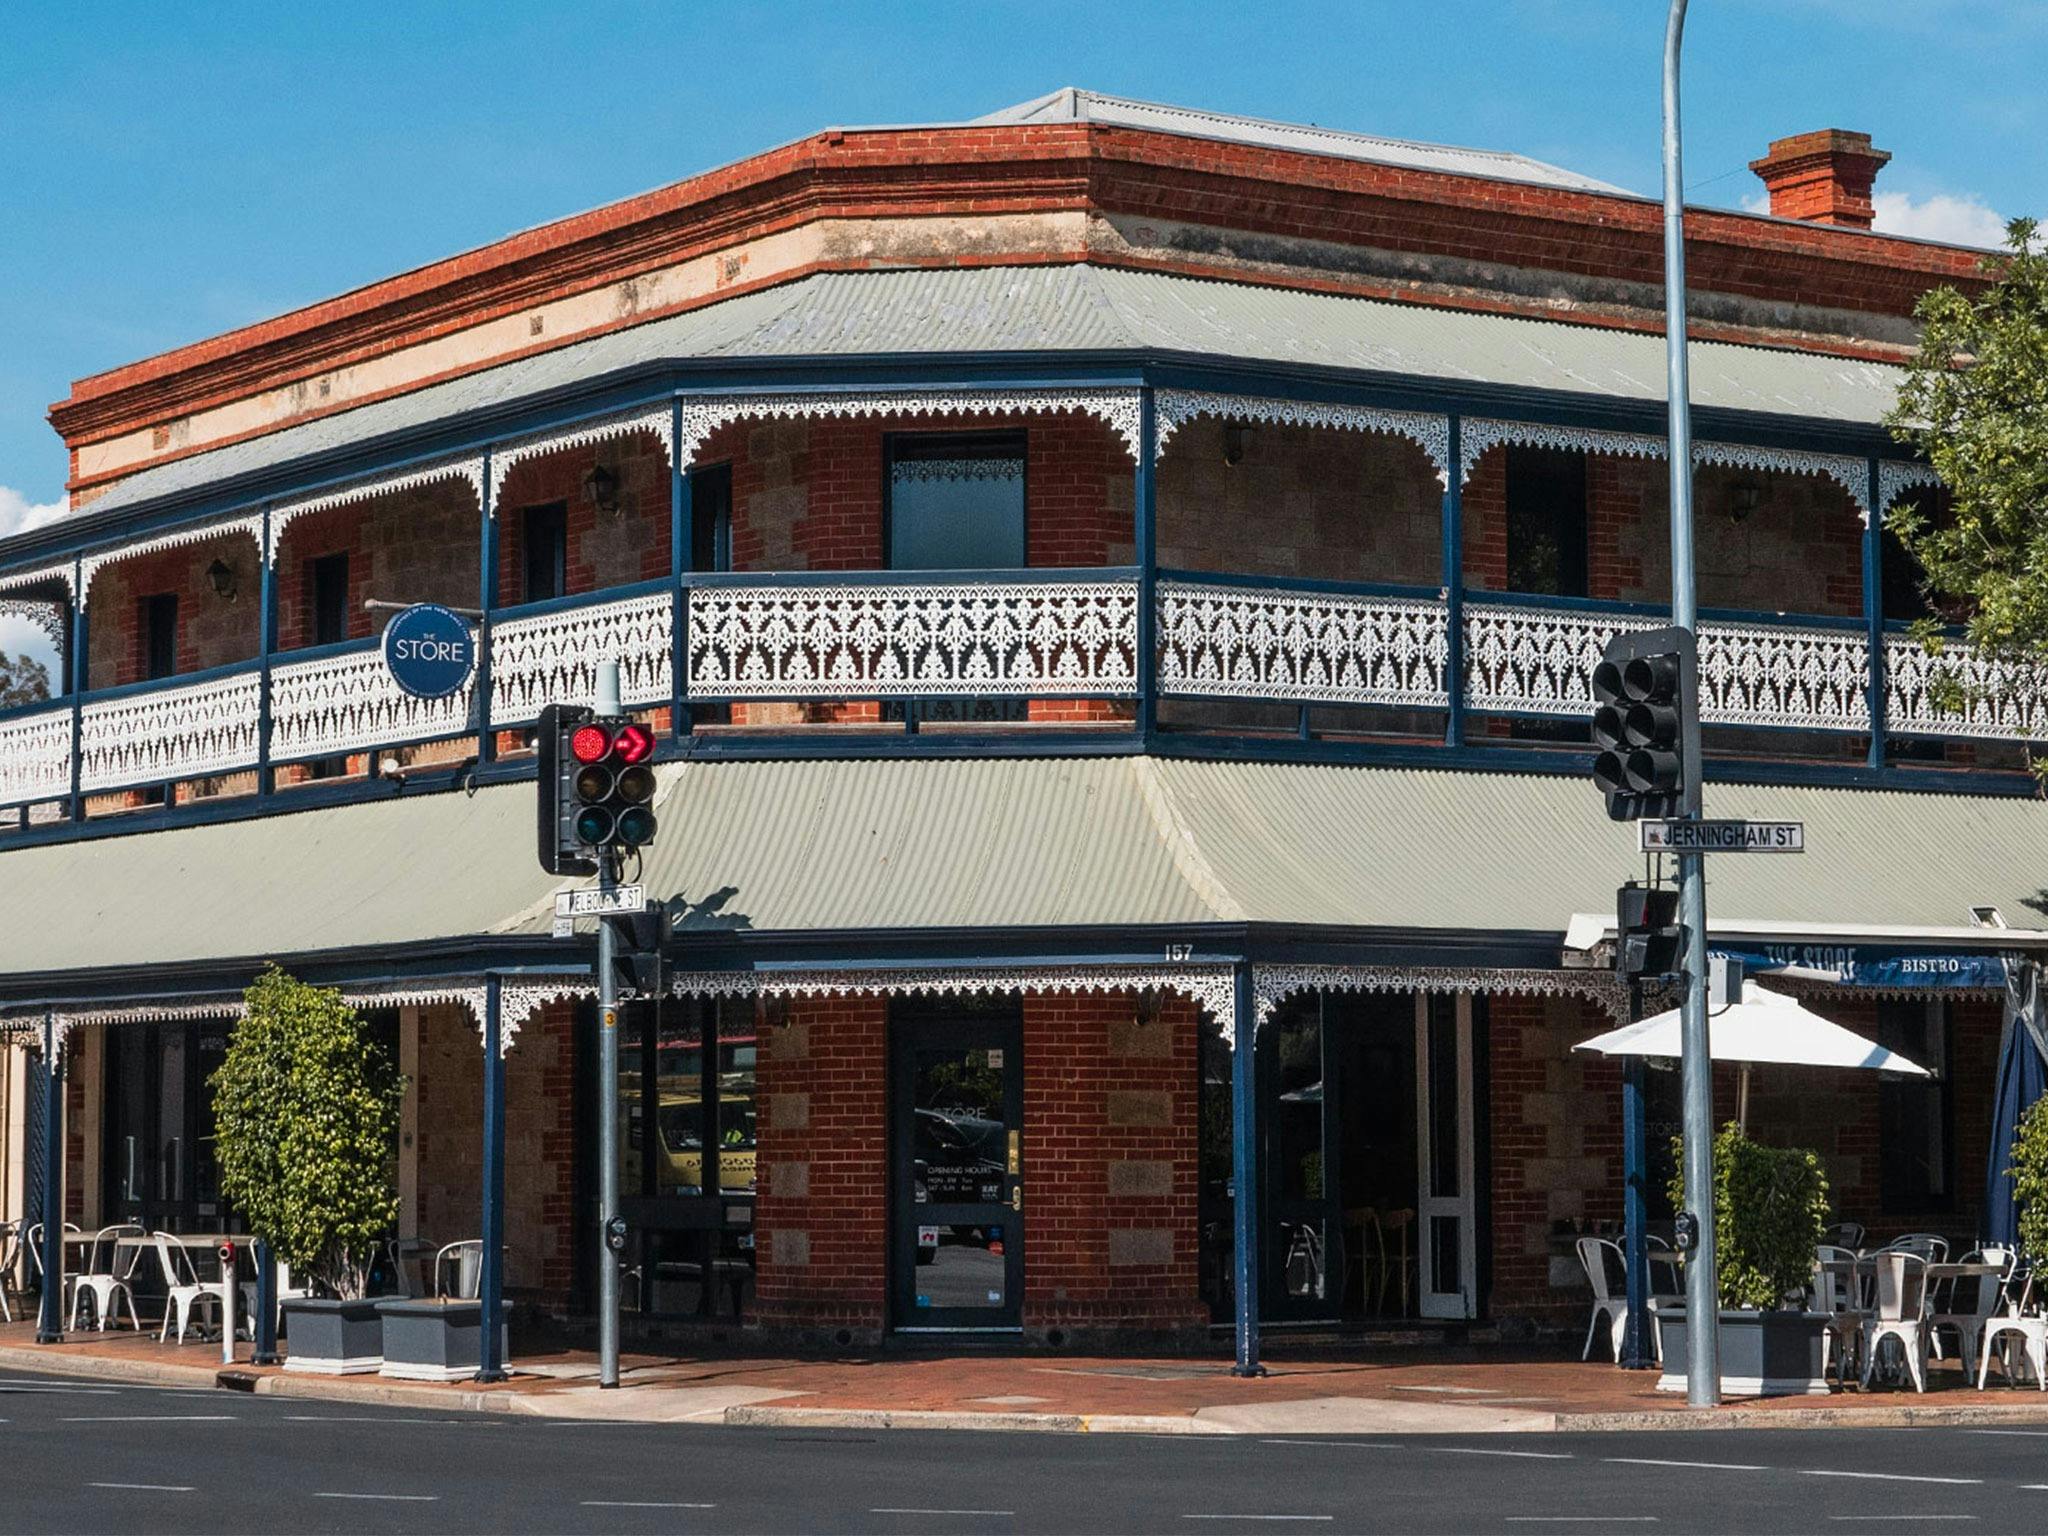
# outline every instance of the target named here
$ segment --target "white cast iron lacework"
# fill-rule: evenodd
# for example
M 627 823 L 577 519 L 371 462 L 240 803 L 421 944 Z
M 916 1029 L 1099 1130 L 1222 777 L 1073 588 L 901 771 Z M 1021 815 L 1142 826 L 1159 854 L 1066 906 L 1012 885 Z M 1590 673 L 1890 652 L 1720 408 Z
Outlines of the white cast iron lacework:
M 80 788 L 85 791 L 203 776 L 251 766 L 257 761 L 260 672 L 252 668 L 223 677 L 84 703 L 80 716 Z
M 815 586 L 695 586 L 688 596 L 689 693 L 713 697 L 840 697 L 864 695 L 1075 695 L 1128 697 L 1135 691 L 1136 581 L 1101 581 Z
M 938 415 L 1007 416 L 1084 412 L 1100 418 L 1123 439 L 1128 455 L 1135 461 L 1139 453 L 1139 396 L 1135 389 L 947 390 L 898 391 L 870 394 L 810 393 L 685 397 L 682 406 L 682 427 L 677 461 L 687 468 L 709 435 L 722 426 L 748 418 L 861 418 L 879 415 Z
M 72 562 L 61 563 L 0 574 L 0 592 L 17 592 L 54 582 L 61 583 L 67 596 L 75 600 L 74 569 Z
M 1885 641 L 1887 730 L 1900 734 L 2041 740 L 2048 736 L 2048 668 L 1984 659 L 1964 642 L 1947 640 L 1939 653 L 1932 653 L 1911 636 L 1894 636 Z M 1946 695 L 1960 689 L 1954 711 L 1939 706 Z
M 117 548 L 101 550 L 82 557 L 79 568 L 80 590 L 78 600 L 82 606 L 89 595 L 97 571 L 107 565 L 162 550 L 207 541 L 226 534 L 246 534 L 262 556 L 263 519 L 260 513 L 214 521 L 177 530 Z
M 1032 969 L 985 969 L 970 967 L 862 971 L 846 970 L 678 972 L 671 976 L 670 993 L 679 996 L 746 997 L 817 997 L 826 996 L 1050 994 L 1070 992 L 1099 995 L 1163 988 L 1188 998 L 1229 1030 L 1234 1008 L 1234 983 L 1230 966 L 1078 965 Z
M 1618 1020 L 1625 1019 L 1628 1007 L 1627 993 L 1607 970 L 1564 970 L 1303 965 L 1253 965 L 1255 1029 L 1269 1021 L 1278 1003 L 1303 991 L 1460 993 L 1585 998 L 1595 1002 Z
M 671 691 L 672 600 L 667 591 L 621 600 L 495 621 L 491 634 L 491 720 L 497 726 L 536 720 L 543 706 L 554 700 L 586 700 L 595 693 L 595 668 L 601 660 L 619 661 L 621 697 L 627 707 L 668 701 Z
M 641 406 L 557 429 L 548 429 L 494 445 L 490 473 L 491 504 L 495 507 L 508 474 L 518 462 L 537 456 L 644 432 L 654 435 L 673 457 L 673 446 L 670 441 L 673 418 L 671 403 L 662 400 L 658 405 Z
M 1867 646 L 1860 631 L 1708 622 L 1699 631 L 1701 716 L 1704 723 L 1851 730 L 1867 729 Z M 1467 704 L 1477 711 L 1502 713 L 1575 714 L 1592 709 L 1592 672 L 1609 640 L 1617 633 L 1656 626 L 1656 618 L 1515 606 L 1510 602 L 1473 602 L 1466 607 Z
M 63 600 L 9 597 L 0 597 L 0 617 L 16 617 L 33 624 L 47 635 L 60 654 L 65 649 L 67 638 L 67 605 Z
M 378 746 L 426 741 L 461 734 L 470 726 L 472 686 L 441 700 L 420 699 L 406 693 L 393 681 L 377 646 L 305 661 L 282 660 L 272 665 L 272 759 L 286 761 L 331 756 Z
M 1937 486 L 1942 483 L 1939 475 L 1931 465 L 1916 462 L 1882 461 L 1879 466 L 1878 495 L 1880 517 L 1887 515 L 1898 498 L 1910 489 L 1927 486 Z
M 1020 482 L 1025 477 L 1023 460 L 1015 458 L 955 458 L 951 459 L 899 459 L 891 464 L 892 478 L 899 483 L 922 482 Z
M 1164 581 L 1157 586 L 1158 672 L 1161 693 L 1441 708 L 1446 702 L 1445 663 L 1447 648 L 1444 604 L 1432 600 L 1343 595 Z
M 502 982 L 500 994 L 500 1055 L 508 1054 L 522 1025 L 536 1012 L 550 1002 L 597 996 L 597 989 L 594 981 L 550 980 L 528 983 Z M 481 1043 L 485 1026 L 483 992 L 479 988 L 474 1010 Z
M 1155 457 L 1162 456 L 1172 435 L 1187 422 L 1204 417 L 1282 425 L 1387 433 L 1404 437 L 1419 445 L 1431 459 L 1441 483 L 1449 485 L 1449 419 L 1442 415 L 1339 404 L 1161 388 L 1155 394 Z
M 449 479 L 464 478 L 481 499 L 484 485 L 484 467 L 481 455 L 465 454 L 429 461 L 395 473 L 370 476 L 302 498 L 275 503 L 271 510 L 271 551 L 273 555 L 283 530 L 290 522 L 302 516 Z
M 68 795 L 70 786 L 70 709 L 62 704 L 0 719 L 0 804 L 16 805 Z

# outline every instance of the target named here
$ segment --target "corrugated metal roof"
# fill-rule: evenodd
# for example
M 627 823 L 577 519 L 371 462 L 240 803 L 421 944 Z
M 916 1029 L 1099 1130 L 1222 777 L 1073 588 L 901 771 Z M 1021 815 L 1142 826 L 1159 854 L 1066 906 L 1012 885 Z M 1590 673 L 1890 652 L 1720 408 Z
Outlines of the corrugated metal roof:
M 795 359 L 882 355 L 1041 354 L 1148 348 L 1220 361 L 1312 365 L 1378 378 L 1409 378 L 1641 402 L 1662 400 L 1664 342 L 1656 335 L 1083 265 L 825 274 L 588 340 L 141 472 L 116 484 L 89 506 L 95 516 L 378 441 L 474 411 L 534 398 L 638 366 L 673 359 Z M 1860 426 L 1875 426 L 1893 403 L 1900 371 L 1887 365 L 1697 341 L 1691 347 L 1694 404 Z
M 661 835 L 640 876 L 652 895 L 677 904 L 683 932 L 803 932 L 1253 923 L 1562 934 L 1574 913 L 1609 910 L 1615 885 L 1641 868 L 1631 827 L 1607 821 L 1597 795 L 1578 777 L 1122 758 L 683 763 L 660 768 Z M 0 854 L 0 979 L 16 973 L 268 958 L 486 933 L 545 933 L 557 887 L 532 861 L 532 788 L 510 785 Z M 1724 856 L 1709 860 L 1709 907 L 1718 926 L 1745 921 L 1956 929 L 1974 905 L 1996 905 L 2018 930 L 2048 932 L 2038 871 L 2048 864 L 2048 806 L 2036 801 L 1794 787 L 1715 786 L 1712 813 L 1804 821 L 1808 854 Z
M 1105 123 L 1159 132 L 1400 166 L 1621 195 L 1633 195 L 1616 186 L 1517 154 L 1387 138 L 1318 126 L 1287 123 L 1111 96 L 1070 86 L 974 120 L 984 124 L 1069 121 Z

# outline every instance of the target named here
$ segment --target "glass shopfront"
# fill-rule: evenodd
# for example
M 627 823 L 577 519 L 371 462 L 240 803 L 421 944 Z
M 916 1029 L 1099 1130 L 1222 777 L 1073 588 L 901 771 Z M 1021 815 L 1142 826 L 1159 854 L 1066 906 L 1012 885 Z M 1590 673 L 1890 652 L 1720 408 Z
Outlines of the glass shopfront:
M 752 1000 L 672 999 L 630 1010 L 620 1049 L 621 1194 L 630 1234 L 624 1292 L 627 1305 L 648 1316 L 736 1319 L 751 1300 L 754 1277 L 753 1210 L 756 1162 L 756 1008 Z

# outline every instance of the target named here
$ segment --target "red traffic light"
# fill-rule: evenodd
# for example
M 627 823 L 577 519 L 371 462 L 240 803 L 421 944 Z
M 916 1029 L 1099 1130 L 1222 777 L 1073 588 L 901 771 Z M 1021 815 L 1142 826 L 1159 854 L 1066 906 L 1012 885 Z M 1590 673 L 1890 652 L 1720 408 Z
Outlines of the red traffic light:
M 585 724 L 576 728 L 570 738 L 571 755 L 580 763 L 589 764 L 601 761 L 612 750 L 613 740 L 611 734 L 603 727 L 593 724 Z
M 643 726 L 636 723 L 628 723 L 620 728 L 613 740 L 613 748 L 622 762 L 629 765 L 642 762 L 652 756 L 655 748 L 654 736 Z

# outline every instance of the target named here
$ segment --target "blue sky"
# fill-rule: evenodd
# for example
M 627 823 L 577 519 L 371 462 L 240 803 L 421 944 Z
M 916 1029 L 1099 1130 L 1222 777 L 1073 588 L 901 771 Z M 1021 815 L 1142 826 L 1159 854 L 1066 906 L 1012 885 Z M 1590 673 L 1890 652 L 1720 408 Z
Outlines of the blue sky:
M 1095 3 L 777 3 L 359 4 L 340 6 L 16 5 L 0 33 L 0 530 L 54 514 L 67 466 L 43 413 L 69 381 L 751 153 L 824 126 L 968 117 L 1066 85 L 1396 136 L 1516 150 L 1654 194 L 1662 0 L 1353 0 L 1349 3 Z M 1745 166 L 1771 138 L 1825 126 L 1865 129 L 1896 156 L 1879 181 L 1886 221 L 1915 233 L 1969 237 L 2048 203 L 2048 7 L 2031 0 L 1693 0 L 1687 57 L 1688 180 L 1693 201 L 1736 207 L 1759 190 Z

